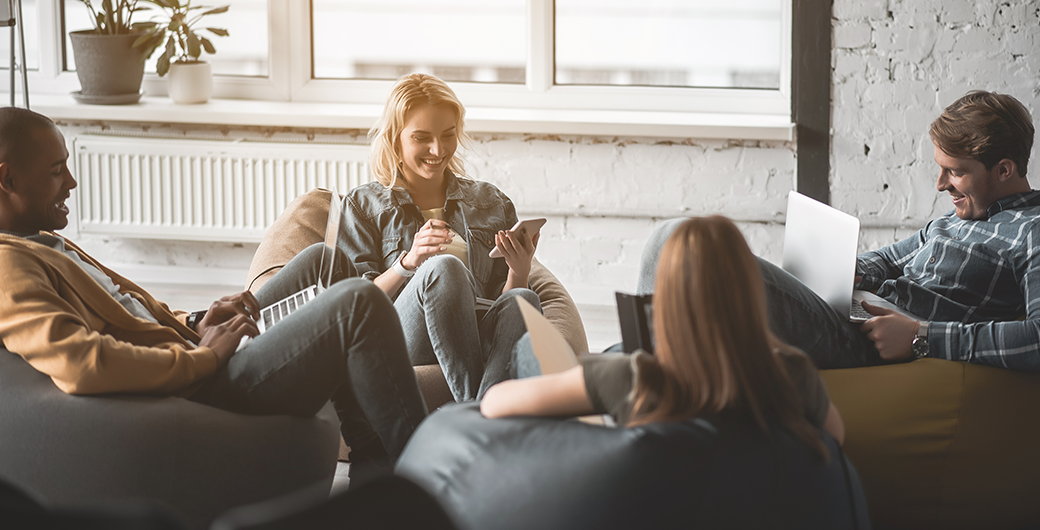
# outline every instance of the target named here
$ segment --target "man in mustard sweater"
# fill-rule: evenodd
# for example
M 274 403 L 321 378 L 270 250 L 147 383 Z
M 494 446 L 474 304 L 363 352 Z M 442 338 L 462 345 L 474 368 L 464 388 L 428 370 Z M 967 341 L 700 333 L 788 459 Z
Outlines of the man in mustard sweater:
M 389 298 L 369 281 L 356 278 L 339 280 L 317 298 L 258 337 L 254 318 L 261 308 L 317 282 L 320 271 L 321 244 L 303 251 L 257 293 L 243 292 L 216 300 L 198 323 L 186 324 L 188 313 L 172 310 L 135 284 L 108 269 L 55 232 L 68 224 L 67 200 L 76 183 L 67 165 L 69 154 L 62 134 L 49 118 L 22 108 L 1 108 L 0 113 L 0 269 L 5 277 L 0 284 L 0 340 L 7 349 L 50 377 L 61 390 L 71 394 L 130 393 L 183 396 L 202 403 L 245 414 L 286 414 L 311 417 L 331 398 L 340 417 L 343 436 L 352 449 L 353 462 L 394 460 L 427 412 L 410 363 L 397 314 Z M 256 336 L 248 345 L 236 352 L 242 336 Z M 336 280 L 356 276 L 351 270 L 342 270 Z M 336 260 L 349 269 L 349 259 Z

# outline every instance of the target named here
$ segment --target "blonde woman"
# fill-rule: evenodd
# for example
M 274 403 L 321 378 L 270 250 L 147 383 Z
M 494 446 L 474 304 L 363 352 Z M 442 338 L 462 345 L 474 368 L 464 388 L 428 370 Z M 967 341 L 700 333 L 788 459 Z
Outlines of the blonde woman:
M 763 281 L 756 260 L 736 226 L 726 218 L 717 216 L 685 220 L 671 235 L 661 252 L 656 278 L 653 321 L 656 353 L 588 355 L 576 368 L 557 374 L 505 382 L 489 389 L 480 406 L 484 416 L 611 414 L 620 424 L 629 426 L 706 416 L 751 418 L 765 431 L 781 426 L 826 458 L 826 450 L 819 437 L 820 428 L 826 430 L 841 443 L 845 435 L 839 411 L 833 406 L 811 360 L 798 350 L 778 340 L 769 329 Z
M 507 232 L 518 220 L 511 200 L 493 185 L 464 177 L 462 160 L 456 149 L 469 141 L 464 130 L 465 109 L 450 88 L 437 77 L 413 73 L 396 82 L 379 123 L 370 132 L 372 147 L 370 166 L 377 181 L 351 190 L 345 201 L 350 220 L 345 250 L 360 274 L 371 280 L 393 299 L 404 329 L 412 365 L 440 364 L 456 402 L 476 400 L 490 385 L 516 375 L 511 361 L 513 345 L 525 331 L 514 297 L 520 295 L 538 307 L 539 299 L 527 284 L 538 236 Z M 477 314 L 477 298 L 491 304 L 486 313 Z M 505 258 L 490 258 L 488 254 L 496 246 Z

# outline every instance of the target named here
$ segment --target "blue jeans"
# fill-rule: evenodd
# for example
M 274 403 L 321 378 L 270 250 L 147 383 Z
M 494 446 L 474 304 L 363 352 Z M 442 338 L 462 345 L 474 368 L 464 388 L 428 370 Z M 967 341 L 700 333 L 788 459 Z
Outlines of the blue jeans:
M 512 348 L 527 330 L 515 298 L 521 296 L 540 309 L 539 296 L 529 289 L 512 289 L 499 296 L 486 313 L 478 318 L 474 302 L 479 292 L 472 274 L 456 256 L 439 255 L 425 261 L 398 294 L 394 303 L 404 330 L 412 365 L 440 364 L 454 399 L 459 403 L 479 399 L 492 384 L 517 377 Z
M 370 281 L 358 278 L 344 279 L 354 275 L 353 267 L 342 254 L 335 259 L 340 265 L 333 284 L 325 292 L 268 330 L 232 356 L 226 367 L 220 369 L 192 396 L 192 400 L 243 414 L 285 414 L 299 416 L 314 416 L 331 398 L 338 413 L 345 442 L 352 447 L 378 447 L 378 441 L 390 456 L 396 458 L 415 429 L 428 413 L 409 360 L 400 324 L 390 299 Z M 258 291 L 257 298 L 262 308 L 319 281 L 322 244 L 316 244 L 302 251 Z
M 772 330 L 781 340 L 802 350 L 811 357 L 818 368 L 847 368 L 881 364 L 880 357 L 872 342 L 859 329 L 859 325 L 849 322 L 847 316 L 841 315 L 809 288 L 785 271 L 765 260 L 758 258 L 758 263 L 765 284 L 768 314 Z M 657 227 L 648 240 L 643 252 L 637 287 L 638 294 L 653 293 L 660 253 L 668 238 L 686 218 L 668 220 Z

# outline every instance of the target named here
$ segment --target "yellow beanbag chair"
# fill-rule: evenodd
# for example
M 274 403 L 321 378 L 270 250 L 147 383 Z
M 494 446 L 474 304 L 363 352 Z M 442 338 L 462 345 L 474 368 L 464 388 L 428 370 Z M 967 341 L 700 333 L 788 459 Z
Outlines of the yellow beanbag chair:
M 1040 374 L 1022 373 L 980 365 L 934 359 L 923 359 L 908 363 L 862 368 L 820 371 L 832 400 L 841 412 L 846 426 L 845 451 L 859 472 L 875 527 L 906 529 L 1014 529 L 1040 524 Z

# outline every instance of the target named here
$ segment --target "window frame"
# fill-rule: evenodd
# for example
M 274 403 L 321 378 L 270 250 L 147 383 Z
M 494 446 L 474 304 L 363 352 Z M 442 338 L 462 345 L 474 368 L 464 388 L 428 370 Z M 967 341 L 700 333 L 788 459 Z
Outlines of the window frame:
M 779 140 L 793 140 L 792 105 L 792 20 L 793 0 L 782 0 L 780 89 L 697 88 L 553 85 L 554 0 L 527 0 L 528 54 L 525 84 L 501 84 L 452 82 L 453 88 L 468 108 L 468 123 L 477 117 L 475 131 L 622 135 L 630 129 L 634 136 L 692 137 Z M 214 75 L 214 106 L 225 100 L 271 101 L 273 110 L 296 104 L 340 106 L 340 114 L 366 119 L 378 113 L 372 109 L 382 105 L 394 81 L 386 80 L 337 80 L 312 78 L 311 21 L 311 2 L 296 0 L 268 0 L 269 72 L 267 77 Z M 39 0 L 40 42 L 39 70 L 30 72 L 29 84 L 34 94 L 66 95 L 80 87 L 75 72 L 62 72 L 63 39 L 60 0 Z M 166 80 L 146 73 L 143 88 L 147 98 L 166 96 Z M 47 103 L 61 115 L 80 116 L 105 115 L 105 110 L 63 109 Z M 203 112 L 185 111 L 183 121 L 209 124 Z M 151 120 L 148 107 L 141 108 L 141 121 Z
M 467 106 L 536 109 L 614 110 L 781 115 L 789 117 L 791 112 L 791 22 L 792 0 L 781 0 L 781 36 L 780 63 L 781 67 L 779 89 L 700 88 L 554 85 L 554 0 L 527 0 L 528 46 L 525 84 L 501 84 L 452 82 L 452 87 Z M 310 70 L 310 2 L 299 2 L 293 9 L 294 24 L 289 31 L 296 41 L 292 43 L 294 65 L 308 65 L 307 69 L 295 68 L 292 73 L 291 101 L 307 102 L 383 103 L 393 81 L 312 79 Z

